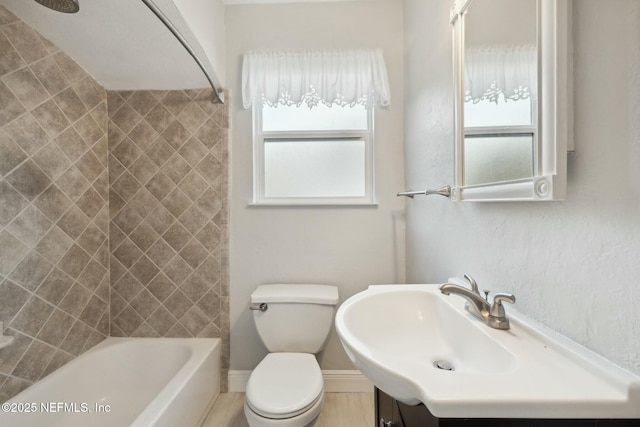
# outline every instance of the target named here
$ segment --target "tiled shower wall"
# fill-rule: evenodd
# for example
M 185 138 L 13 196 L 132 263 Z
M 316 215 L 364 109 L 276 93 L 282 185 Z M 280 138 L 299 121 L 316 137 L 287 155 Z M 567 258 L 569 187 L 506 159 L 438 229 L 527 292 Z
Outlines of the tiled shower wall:
M 181 90 L 177 91 L 146 91 L 108 92 L 108 130 L 109 150 L 111 274 L 111 332 L 112 336 L 171 337 L 223 337 L 223 372 L 228 365 L 228 340 L 227 219 L 227 115 L 225 106 L 211 104 L 211 90 Z
M 17 338 L 12 345 L 0 350 L 0 403 L 109 336 L 222 337 L 222 380 L 224 389 L 229 356 L 227 230 L 227 107 L 211 104 L 208 90 L 105 92 L 80 66 L 0 5 L 0 321 L 4 322 L 4 333 Z
M 0 351 L 0 403 L 102 340 L 109 332 L 109 292 L 107 107 L 105 91 L 72 60 L 0 5 L 0 321 L 4 322 L 5 334 L 16 337 L 14 343 Z

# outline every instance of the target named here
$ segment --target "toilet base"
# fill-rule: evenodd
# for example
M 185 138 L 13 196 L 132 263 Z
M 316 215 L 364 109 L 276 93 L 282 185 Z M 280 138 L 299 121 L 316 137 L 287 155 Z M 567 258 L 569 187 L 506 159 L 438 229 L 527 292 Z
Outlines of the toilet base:
M 319 417 L 324 399 L 324 391 L 320 398 L 305 412 L 290 418 L 274 419 L 264 417 L 253 412 L 245 400 L 244 407 L 244 413 L 250 427 L 313 427 L 316 423 Z

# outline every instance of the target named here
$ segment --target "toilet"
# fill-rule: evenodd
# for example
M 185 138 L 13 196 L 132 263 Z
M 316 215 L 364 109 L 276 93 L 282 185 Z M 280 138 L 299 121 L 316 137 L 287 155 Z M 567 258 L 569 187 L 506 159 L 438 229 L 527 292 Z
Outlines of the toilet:
M 338 290 L 337 286 L 321 285 L 311 285 L 276 284 L 259 286 L 251 295 L 251 307 L 256 327 L 262 341 L 270 352 L 251 373 L 246 388 L 244 412 L 250 427 L 310 427 L 314 425 L 321 411 L 324 394 L 322 372 L 314 355 L 324 348 L 333 322 L 335 308 L 338 302 Z

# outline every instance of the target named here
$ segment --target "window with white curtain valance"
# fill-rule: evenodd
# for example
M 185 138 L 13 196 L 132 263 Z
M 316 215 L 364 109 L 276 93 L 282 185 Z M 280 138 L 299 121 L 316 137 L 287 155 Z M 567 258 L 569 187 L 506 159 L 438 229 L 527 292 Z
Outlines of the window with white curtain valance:
M 504 95 L 505 101 L 525 99 L 536 96 L 537 88 L 537 53 L 535 45 L 520 45 L 516 46 L 493 46 L 471 47 L 465 49 L 465 102 L 477 103 L 483 100 L 497 102 L 500 95 Z
M 247 109 L 257 102 L 274 107 L 278 105 L 305 105 L 312 107 L 320 104 L 347 106 L 376 104 L 385 108 L 390 105 L 390 92 L 386 68 L 381 49 L 358 49 L 353 50 L 282 51 L 262 52 L 250 52 L 244 55 L 242 78 L 243 106 Z

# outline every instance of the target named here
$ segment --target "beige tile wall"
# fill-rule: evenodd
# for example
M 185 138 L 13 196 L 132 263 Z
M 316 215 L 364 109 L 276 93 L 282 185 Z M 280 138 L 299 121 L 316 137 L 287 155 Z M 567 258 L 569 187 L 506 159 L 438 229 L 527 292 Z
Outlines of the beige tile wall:
M 111 274 L 111 332 L 112 336 L 173 337 L 223 337 L 223 370 L 228 366 L 228 343 L 227 216 L 227 122 L 225 106 L 211 104 L 211 90 L 181 90 L 177 91 L 146 91 L 108 92 L 108 130 L 109 150 Z
M 4 322 L 5 334 L 15 336 L 15 344 L 0 350 L 0 403 L 102 340 L 109 332 L 109 253 L 107 112 L 105 91 L 72 60 L 0 5 L 0 321 Z
M 222 337 L 223 343 L 223 390 L 229 361 L 228 286 L 228 212 L 227 201 L 228 129 L 226 107 L 211 103 L 209 90 L 106 92 L 75 62 L 0 5 L 0 255 L 0 320 L 5 322 L 5 334 L 16 336 L 15 344 L 0 351 L 0 401 L 4 401 L 108 336 Z

